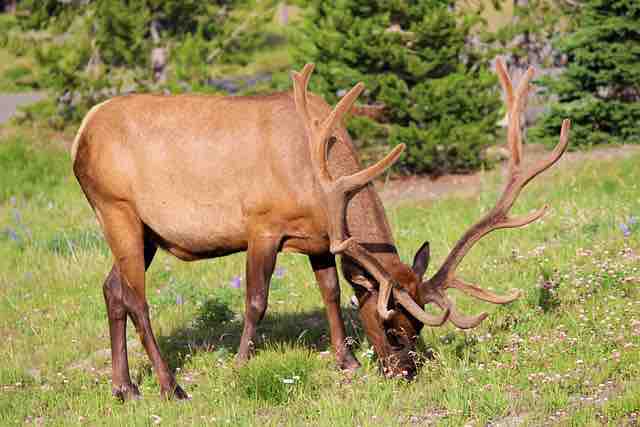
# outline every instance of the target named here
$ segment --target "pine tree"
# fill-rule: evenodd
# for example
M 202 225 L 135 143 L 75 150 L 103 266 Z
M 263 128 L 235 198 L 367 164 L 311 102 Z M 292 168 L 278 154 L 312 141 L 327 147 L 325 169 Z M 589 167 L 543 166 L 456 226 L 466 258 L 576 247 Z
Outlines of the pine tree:
M 401 161 L 401 168 L 407 173 L 438 173 L 469 171 L 482 165 L 481 151 L 493 141 L 500 104 L 494 76 L 479 57 L 465 43 L 474 20 L 456 15 L 445 0 L 396 1 L 346 0 L 331 2 L 312 0 L 300 30 L 302 35 L 294 41 L 294 61 L 297 68 L 310 61 L 317 65 L 310 87 L 334 104 L 341 94 L 360 80 L 368 87 L 359 102 L 369 104 L 384 104 L 389 125 L 380 125 L 366 118 L 352 118 L 349 129 L 356 138 L 392 144 L 407 143 L 408 149 Z
M 636 0 L 585 0 L 580 3 L 574 32 L 557 42 L 556 47 L 568 58 L 568 67 L 558 78 L 541 81 L 548 93 L 557 97 L 557 102 L 531 134 L 534 138 L 550 144 L 554 143 L 563 118 L 567 117 L 572 120 L 572 146 L 611 143 L 640 143 L 640 3 Z

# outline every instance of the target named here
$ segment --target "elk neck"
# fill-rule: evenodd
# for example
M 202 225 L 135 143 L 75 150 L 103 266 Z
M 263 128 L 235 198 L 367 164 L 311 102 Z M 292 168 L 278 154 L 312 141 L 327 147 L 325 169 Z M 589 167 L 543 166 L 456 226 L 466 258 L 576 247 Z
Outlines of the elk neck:
M 356 238 L 359 243 L 372 255 L 397 283 L 408 283 L 414 274 L 410 267 L 400 260 L 390 226 L 382 203 L 373 184 L 369 184 L 348 199 L 346 211 L 346 218 L 347 236 Z M 347 132 L 342 129 L 337 129 L 335 133 L 336 142 L 328 145 L 328 162 L 330 175 L 335 178 L 343 175 L 352 174 L 362 169 L 354 146 Z M 348 281 L 352 274 L 356 274 L 364 269 L 348 256 L 342 256 L 342 270 Z

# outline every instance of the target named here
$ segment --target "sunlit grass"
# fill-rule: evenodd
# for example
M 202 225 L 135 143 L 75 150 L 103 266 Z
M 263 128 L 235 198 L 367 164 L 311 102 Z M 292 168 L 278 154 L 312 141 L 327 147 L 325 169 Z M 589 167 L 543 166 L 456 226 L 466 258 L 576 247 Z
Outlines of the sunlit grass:
M 499 231 L 484 239 L 466 258 L 459 274 L 499 293 L 519 287 L 525 296 L 509 306 L 497 307 L 456 295 L 459 308 L 466 313 L 490 312 L 489 317 L 479 328 L 464 332 L 448 326 L 423 330 L 421 349 L 426 364 L 412 383 L 382 379 L 348 300 L 352 294 L 348 285 L 342 284 L 344 313 L 362 369 L 352 378 L 335 370 L 322 303 L 306 258 L 283 253 L 278 257 L 279 277 L 274 278 L 267 317 L 258 330 L 258 355 L 242 370 L 232 364 L 242 329 L 243 290 L 234 286 L 236 276 L 244 276 L 244 253 L 199 263 L 183 263 L 163 253 L 158 255 L 148 273 L 147 291 L 156 336 L 179 381 L 194 399 L 185 403 L 163 402 L 148 360 L 131 325 L 128 332 L 132 373 L 145 398 L 122 405 L 110 396 L 110 359 L 107 323 L 101 286 L 112 261 L 90 209 L 71 174 L 67 154 L 52 150 L 48 155 L 67 170 L 54 182 L 33 172 L 39 163 L 13 156 L 0 167 L 8 177 L 28 176 L 31 190 L 27 197 L 17 191 L 0 201 L 0 349 L 0 425 L 31 423 L 50 425 L 174 425 L 403 425 L 424 424 L 455 425 L 518 421 L 525 424 L 597 425 L 631 422 L 639 411 L 640 338 L 639 243 L 640 227 L 633 218 L 640 215 L 640 156 L 605 162 L 588 161 L 578 165 L 561 164 L 532 184 L 515 207 L 522 214 L 547 203 L 552 207 L 543 220 L 522 230 Z M 432 274 L 461 233 L 493 203 L 500 187 L 499 172 L 485 174 L 481 196 L 389 207 L 388 214 L 403 258 L 407 263 L 426 238 L 432 243 Z

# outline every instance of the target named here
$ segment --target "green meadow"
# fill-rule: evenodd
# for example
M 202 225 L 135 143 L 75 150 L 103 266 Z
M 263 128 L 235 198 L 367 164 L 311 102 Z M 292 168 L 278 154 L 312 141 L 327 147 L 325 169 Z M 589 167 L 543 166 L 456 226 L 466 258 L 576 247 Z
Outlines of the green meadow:
M 69 156 L 62 148 L 53 148 L 24 132 L 0 139 L 0 425 L 180 425 L 263 426 L 530 425 L 637 425 L 640 415 L 640 153 L 604 160 L 562 161 L 527 187 L 513 213 L 526 213 L 548 202 L 550 209 L 542 220 L 523 229 L 495 232 L 479 243 L 463 262 L 460 275 L 498 293 L 519 287 L 524 295 L 511 305 L 498 307 L 454 294 L 457 304 L 465 313 L 491 313 L 479 328 L 464 332 L 451 326 L 423 329 L 419 351 L 424 363 L 415 381 L 389 380 L 379 375 L 375 356 L 360 327 L 348 284 L 343 282 L 343 310 L 354 351 L 364 367 L 352 376 L 335 369 L 323 304 L 306 257 L 281 253 L 272 283 L 267 318 L 259 325 L 257 354 L 245 368 L 235 369 L 234 359 L 242 329 L 244 254 L 188 264 L 162 253 L 157 256 L 147 275 L 147 292 L 156 336 L 180 383 L 193 398 L 186 402 L 163 402 L 149 362 L 129 321 L 128 337 L 132 377 L 139 385 L 144 398 L 123 404 L 111 397 L 109 338 L 101 285 L 113 261 L 92 213 L 71 172 Z M 426 238 L 432 243 L 432 274 L 461 233 L 495 203 L 501 184 L 501 168 L 481 174 L 482 191 L 476 196 L 387 205 L 387 213 L 403 258 L 407 263 Z

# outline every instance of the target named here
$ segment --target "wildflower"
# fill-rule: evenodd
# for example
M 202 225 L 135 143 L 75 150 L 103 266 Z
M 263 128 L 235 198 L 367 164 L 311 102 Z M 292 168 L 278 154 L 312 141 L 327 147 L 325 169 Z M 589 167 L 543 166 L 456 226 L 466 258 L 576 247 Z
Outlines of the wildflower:
M 6 231 L 10 239 L 16 242 L 20 242 L 20 238 L 15 230 L 8 228 L 7 227 Z
M 274 271 L 274 276 L 278 279 L 282 279 L 284 276 L 286 272 L 286 269 L 281 267 L 277 267 Z
M 239 276 L 235 276 L 231 281 L 230 285 L 232 288 L 239 289 L 241 286 L 242 282 L 242 278 Z
M 177 295 L 176 298 L 176 305 L 182 305 L 184 302 L 183 297 L 181 295 Z
M 631 232 L 630 228 L 625 223 L 621 223 L 620 222 L 619 227 L 622 232 L 624 237 L 626 237 L 630 236 Z

